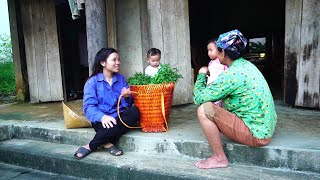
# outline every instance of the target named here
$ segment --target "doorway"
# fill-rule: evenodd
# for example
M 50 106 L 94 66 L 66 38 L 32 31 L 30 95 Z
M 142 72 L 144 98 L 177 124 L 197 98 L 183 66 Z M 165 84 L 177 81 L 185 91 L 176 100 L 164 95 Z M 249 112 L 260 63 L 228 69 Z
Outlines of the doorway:
M 55 4 L 57 23 L 58 34 L 60 55 L 62 70 L 64 97 L 65 101 L 80 99 L 83 97 L 83 88 L 89 74 L 88 63 L 87 38 L 86 35 L 86 25 L 85 8 L 83 5 L 83 10 L 80 11 L 80 15 L 77 19 L 73 19 L 72 16 L 68 0 L 55 0 Z
M 275 1 L 258 1 L 250 0 L 245 2 L 241 1 L 231 0 L 226 2 L 222 1 L 208 0 L 201 1 L 189 0 L 190 39 L 191 43 L 191 53 L 192 65 L 195 77 L 196 77 L 198 70 L 203 66 L 207 66 L 210 60 L 207 54 L 207 42 L 208 40 L 219 36 L 219 34 L 235 29 L 240 30 L 249 41 L 248 51 L 245 58 L 257 66 L 264 76 L 268 83 L 274 98 L 275 99 L 283 100 L 284 60 L 284 46 L 285 24 L 285 0 Z

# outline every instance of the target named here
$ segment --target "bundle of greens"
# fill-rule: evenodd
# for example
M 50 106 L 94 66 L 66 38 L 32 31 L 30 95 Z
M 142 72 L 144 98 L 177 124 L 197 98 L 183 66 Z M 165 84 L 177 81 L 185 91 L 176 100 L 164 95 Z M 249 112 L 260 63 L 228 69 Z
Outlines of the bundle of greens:
M 147 85 L 151 83 L 151 76 L 148 76 L 140 72 L 136 72 L 133 77 L 128 78 L 128 83 L 131 85 Z
M 177 68 L 173 68 L 168 64 L 161 64 L 161 67 L 156 75 L 153 77 L 148 76 L 140 72 L 136 72 L 132 77 L 128 78 L 128 83 L 131 85 L 142 85 L 155 84 L 159 84 L 171 82 L 176 82 L 181 78 L 183 78 L 181 74 L 179 73 Z

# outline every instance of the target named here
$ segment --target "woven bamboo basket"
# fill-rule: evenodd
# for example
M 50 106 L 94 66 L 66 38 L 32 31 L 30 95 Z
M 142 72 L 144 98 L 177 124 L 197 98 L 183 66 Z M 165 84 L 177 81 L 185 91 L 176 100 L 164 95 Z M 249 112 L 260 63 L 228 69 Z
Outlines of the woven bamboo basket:
M 84 111 L 79 110 L 83 106 L 79 105 L 76 105 L 72 106 L 71 104 L 66 103 L 62 101 L 64 118 L 65 122 L 65 127 L 69 129 L 74 128 L 82 128 L 91 127 L 91 123 L 90 122 L 85 116 L 83 112 Z
M 159 84 L 143 85 L 134 85 L 130 86 L 130 90 L 134 92 L 133 97 L 135 106 L 137 106 L 140 111 L 140 124 L 143 132 L 163 132 L 168 131 L 168 125 L 167 120 L 169 119 L 172 103 L 174 88 L 174 82 L 170 83 Z

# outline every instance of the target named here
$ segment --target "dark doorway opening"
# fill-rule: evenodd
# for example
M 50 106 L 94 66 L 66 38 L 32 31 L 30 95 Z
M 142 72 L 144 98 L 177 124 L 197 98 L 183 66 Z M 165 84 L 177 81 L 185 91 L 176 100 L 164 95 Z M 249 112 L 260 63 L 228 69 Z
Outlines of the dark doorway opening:
M 222 33 L 235 29 L 239 29 L 250 42 L 252 50 L 256 44 L 260 45 L 259 41 L 263 43 L 264 41 L 264 52 L 259 52 L 255 56 L 253 52 L 245 57 L 252 62 L 258 67 L 265 77 L 268 83 L 275 100 L 276 99 L 283 99 L 284 58 L 285 12 L 285 0 L 275 1 L 257 1 L 251 0 L 243 2 L 234 0 L 226 1 L 205 0 L 203 1 L 189 0 L 190 33 L 192 65 L 193 66 L 195 78 L 198 71 L 202 66 L 207 66 L 210 60 L 207 54 L 207 41 L 212 38 L 217 37 Z
M 87 40 L 86 33 L 86 25 L 85 8 L 83 5 L 83 10 L 80 11 L 80 16 L 76 19 L 73 20 L 68 0 L 55 0 L 56 13 L 58 34 L 60 55 L 62 71 L 63 82 L 64 92 L 64 100 L 67 101 L 82 98 L 83 94 L 83 88 L 89 74 L 88 65 Z

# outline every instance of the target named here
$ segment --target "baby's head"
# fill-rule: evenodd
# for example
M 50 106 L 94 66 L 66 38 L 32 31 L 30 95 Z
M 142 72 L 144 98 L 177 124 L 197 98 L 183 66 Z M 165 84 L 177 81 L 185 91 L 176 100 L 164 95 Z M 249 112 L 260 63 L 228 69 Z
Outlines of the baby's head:
M 147 60 L 149 65 L 153 67 L 158 67 L 160 63 L 161 55 L 161 51 L 159 49 L 155 48 L 152 48 L 148 50 L 147 55 Z
M 218 54 L 217 50 L 218 52 L 216 41 L 218 40 L 215 38 L 211 39 L 208 41 L 207 47 L 208 53 L 209 58 L 213 60 L 217 58 L 217 52 Z

